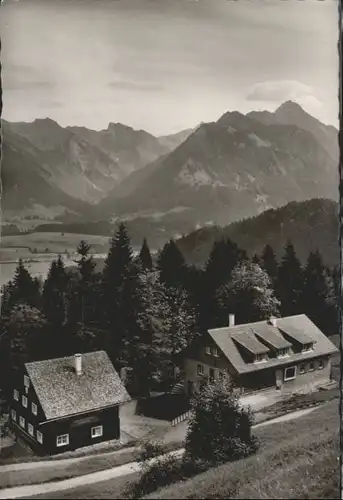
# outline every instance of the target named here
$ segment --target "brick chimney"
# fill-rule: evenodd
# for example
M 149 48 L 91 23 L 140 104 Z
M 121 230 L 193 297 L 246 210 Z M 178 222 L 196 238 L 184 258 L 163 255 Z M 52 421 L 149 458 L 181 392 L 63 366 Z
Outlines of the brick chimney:
M 235 326 L 235 314 L 229 314 L 229 327 L 231 327 Z
M 75 354 L 74 357 L 74 365 L 75 371 L 78 376 L 82 374 L 82 355 L 80 354 Z

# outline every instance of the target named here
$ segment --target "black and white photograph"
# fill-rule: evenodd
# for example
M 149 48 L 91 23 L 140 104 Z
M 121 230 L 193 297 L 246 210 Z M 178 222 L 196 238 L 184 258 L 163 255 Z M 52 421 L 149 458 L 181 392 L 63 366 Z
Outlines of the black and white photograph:
M 0 5 L 1 75 L 0 405 L 0 499 L 204 499 L 341 499 L 340 404 L 341 286 L 339 130 L 341 0 L 2 0 Z

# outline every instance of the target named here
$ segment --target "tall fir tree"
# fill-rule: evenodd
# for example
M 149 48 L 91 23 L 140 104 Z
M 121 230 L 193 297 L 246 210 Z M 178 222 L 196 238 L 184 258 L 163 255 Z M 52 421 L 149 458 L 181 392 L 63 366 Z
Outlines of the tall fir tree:
M 141 330 L 139 322 L 139 314 L 142 307 L 139 288 L 138 269 L 133 260 L 133 253 L 128 233 L 124 224 L 120 223 L 118 230 L 111 241 L 103 272 L 101 287 L 102 315 L 103 319 L 102 328 L 105 334 L 107 349 L 117 366 L 134 363 L 136 355 L 136 346 L 139 342 L 141 335 Z
M 81 240 L 77 248 L 77 252 L 78 256 L 76 260 L 77 267 L 77 271 L 70 282 L 68 299 L 69 303 L 68 320 L 68 326 L 71 334 L 76 334 L 77 331 L 83 331 L 86 327 L 90 328 L 91 324 L 96 323 L 96 307 L 97 297 L 96 293 L 98 289 L 96 281 L 97 276 L 94 271 L 95 265 L 94 259 L 90 253 L 91 247 L 86 241 Z M 88 347 L 85 344 L 85 349 Z
M 185 281 L 185 277 L 187 270 L 185 260 L 181 252 L 177 246 L 174 240 L 171 240 L 165 244 L 158 256 L 157 263 L 157 268 L 160 273 L 160 280 L 168 287 L 175 288 L 184 287 Z
M 303 312 L 321 329 L 327 334 L 334 333 L 332 330 L 335 323 L 335 319 L 337 312 L 335 305 L 335 294 L 333 278 L 328 272 L 325 266 L 321 255 L 318 250 L 314 252 L 310 252 L 304 272 L 304 284 L 302 300 L 303 308 Z
M 147 270 L 152 270 L 153 265 L 150 251 L 146 238 L 144 238 L 141 249 L 139 255 L 139 261 L 142 268 L 142 269 Z
M 302 301 L 304 276 L 302 267 L 300 261 L 296 255 L 296 253 L 292 243 L 289 241 L 286 245 L 283 257 L 279 266 L 278 272 L 275 285 L 276 296 L 281 301 L 281 316 L 287 316 L 294 315 L 302 313 Z
M 69 277 L 65 269 L 61 255 L 52 262 L 46 279 L 43 286 L 42 297 L 42 309 L 47 320 L 47 336 L 50 340 L 47 342 L 46 355 L 47 358 L 62 356 L 71 353 L 66 339 L 65 333 L 68 311 L 67 295 L 68 291 Z
M 28 270 L 24 266 L 22 259 L 19 259 L 18 265 L 17 265 L 13 279 L 9 282 L 5 288 L 5 294 L 4 299 L 2 302 L 2 310 L 9 310 L 16 305 L 21 304 L 27 304 L 34 307 L 39 307 L 40 303 L 40 285 L 38 280 L 32 277 Z
M 216 241 L 213 245 L 209 258 L 206 264 L 203 278 L 202 291 L 201 317 L 200 321 L 203 326 L 209 328 L 219 326 L 220 316 L 220 306 L 217 301 L 217 291 L 224 285 L 230 283 L 233 270 L 238 264 L 246 260 L 247 256 L 245 251 L 239 248 L 237 244 L 229 239 Z
M 271 281 L 274 285 L 276 280 L 278 272 L 278 264 L 275 253 L 272 247 L 268 244 L 264 247 L 263 253 L 262 251 L 260 266 L 267 272 L 267 273 L 271 279 Z

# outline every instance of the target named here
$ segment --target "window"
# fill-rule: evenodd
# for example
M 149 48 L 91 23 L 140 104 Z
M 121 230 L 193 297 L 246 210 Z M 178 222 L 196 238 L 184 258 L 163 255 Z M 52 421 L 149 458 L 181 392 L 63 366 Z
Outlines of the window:
M 296 375 L 296 367 L 294 366 L 290 367 L 287 367 L 285 370 L 284 375 L 284 379 L 285 381 L 295 379 Z
M 30 384 L 30 380 L 28 376 L 26 375 L 24 375 L 24 386 L 28 388 Z
M 300 364 L 299 369 L 299 373 L 301 374 L 305 373 L 305 364 Z
M 211 355 L 211 348 L 208 346 L 206 346 L 205 349 L 205 351 L 207 355 Z
M 261 354 L 256 354 L 255 357 L 255 362 L 260 362 L 266 360 L 266 355 L 264 354 L 259 353 Z
M 16 401 L 19 401 L 19 394 L 18 390 L 14 389 L 13 396 Z
M 28 404 L 28 400 L 26 396 L 23 395 L 22 398 L 22 403 L 23 407 L 27 408 Z
M 307 352 L 312 350 L 313 348 L 313 343 L 308 343 L 310 344 L 304 344 L 302 347 L 302 352 Z
M 212 352 L 213 356 L 218 357 L 219 357 L 218 352 L 218 350 L 215 346 L 212 350 Z
M 282 357 L 290 355 L 289 354 L 289 349 L 287 348 L 283 348 L 279 349 L 277 355 L 279 356 L 277 357 Z
M 203 365 L 199 364 L 197 366 L 197 374 L 199 375 L 203 375 L 204 373 L 204 369 Z
M 69 444 L 69 434 L 66 434 L 58 436 L 57 437 L 56 443 L 57 447 L 65 446 Z
M 37 441 L 41 444 L 43 444 L 43 434 L 39 431 L 37 429 L 37 434 L 36 432 L 37 437 Z
M 309 365 L 309 371 L 313 371 L 314 369 L 314 363 L 312 360 Z
M 28 433 L 32 436 L 34 436 L 34 428 L 32 424 L 28 423 Z
M 25 419 L 21 416 L 20 415 L 19 420 L 20 426 L 23 428 L 25 428 Z
M 211 381 L 213 381 L 215 376 L 215 372 L 213 368 L 210 368 L 209 373 L 209 377 Z
M 318 364 L 318 368 L 319 370 L 324 368 L 324 362 L 323 360 L 319 360 Z
M 11 417 L 13 421 L 16 421 L 16 411 L 12 409 L 11 412 Z
M 33 402 L 32 401 L 31 407 L 32 413 L 35 415 L 37 415 L 38 411 L 37 405 Z
M 103 435 L 103 427 L 101 426 L 91 427 L 91 434 L 92 438 L 94 438 L 99 437 Z

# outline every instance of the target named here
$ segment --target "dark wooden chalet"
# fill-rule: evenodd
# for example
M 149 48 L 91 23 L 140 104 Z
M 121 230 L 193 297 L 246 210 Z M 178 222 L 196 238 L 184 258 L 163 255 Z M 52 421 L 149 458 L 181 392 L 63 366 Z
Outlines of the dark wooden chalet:
M 84 354 L 75 354 L 74 356 L 27 363 L 14 378 L 13 397 L 10 415 L 11 426 L 17 435 L 25 440 L 37 454 L 55 454 L 109 440 L 120 439 L 119 405 L 129 401 L 130 397 L 105 351 L 98 351 Z

